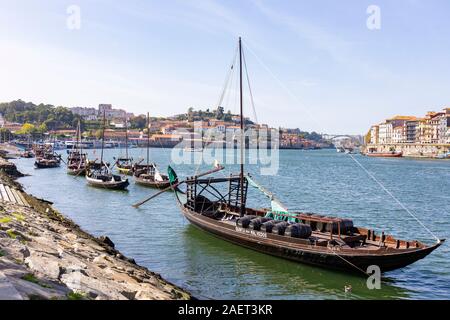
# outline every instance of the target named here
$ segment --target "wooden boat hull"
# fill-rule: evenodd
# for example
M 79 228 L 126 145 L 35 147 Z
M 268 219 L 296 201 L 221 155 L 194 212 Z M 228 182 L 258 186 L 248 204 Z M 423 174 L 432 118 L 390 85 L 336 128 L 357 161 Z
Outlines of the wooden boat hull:
M 60 162 L 55 162 L 49 163 L 36 161 L 34 164 L 35 167 L 39 169 L 55 168 L 60 167 Z
M 401 153 L 367 153 L 367 156 L 370 157 L 381 157 L 394 158 L 401 157 L 404 155 Z
M 67 169 L 67 174 L 75 176 L 85 176 L 86 174 L 86 168 L 78 168 L 80 169 L 76 168 L 78 169 Z
M 191 224 L 211 234 L 234 244 L 274 256 L 296 262 L 363 275 L 369 266 L 374 265 L 379 266 L 382 272 L 389 271 L 404 267 L 417 261 L 425 257 L 441 245 L 441 242 L 426 248 L 411 248 L 400 253 L 372 254 L 366 252 L 349 254 L 344 250 L 334 251 L 326 247 L 319 248 L 303 244 L 294 244 L 286 245 L 286 242 L 282 242 L 279 236 L 262 232 L 247 229 L 244 231 L 236 231 L 241 228 L 231 225 L 225 225 L 215 220 L 191 211 L 183 206 L 181 206 L 183 214 Z
M 152 188 L 163 189 L 170 187 L 170 182 L 168 181 L 156 182 L 158 181 L 153 181 L 146 179 L 141 179 L 137 177 L 135 177 L 135 183 L 139 185 Z
M 128 179 L 119 181 L 107 181 L 107 182 L 100 180 L 91 178 L 87 176 L 86 177 L 88 184 L 94 187 L 112 190 L 125 190 L 128 186 L 129 184 Z
M 129 176 L 133 175 L 133 170 L 129 168 L 125 168 L 117 167 L 117 170 L 122 174 L 127 175 L 131 175 Z

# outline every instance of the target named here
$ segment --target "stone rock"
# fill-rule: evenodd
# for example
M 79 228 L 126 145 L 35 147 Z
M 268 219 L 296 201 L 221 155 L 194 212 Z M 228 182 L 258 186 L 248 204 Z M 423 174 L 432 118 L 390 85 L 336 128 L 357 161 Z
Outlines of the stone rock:
M 108 236 L 101 236 L 97 239 L 100 241 L 113 248 L 115 248 L 115 245 Z
M 39 273 L 37 274 L 43 275 L 52 280 L 58 280 L 61 272 L 61 268 L 56 258 L 53 256 L 42 253 L 32 252 L 24 261 L 27 266 L 34 272 Z

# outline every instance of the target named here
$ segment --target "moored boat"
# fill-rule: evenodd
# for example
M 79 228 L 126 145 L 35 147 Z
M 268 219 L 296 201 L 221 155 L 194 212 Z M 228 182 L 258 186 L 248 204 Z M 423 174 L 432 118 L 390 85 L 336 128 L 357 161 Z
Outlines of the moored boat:
M 38 147 L 35 152 L 36 152 L 36 159 L 34 165 L 37 169 L 55 168 L 59 167 L 61 163 L 61 155 L 55 153 L 53 148 L 52 145 L 45 145 L 42 147 Z
M 147 153 L 147 164 L 135 164 L 133 168 L 134 173 L 134 177 L 135 183 L 139 185 L 153 188 L 164 189 L 170 187 L 170 182 L 168 176 L 160 173 L 155 163 L 150 163 L 149 148 L 150 143 L 149 138 L 149 134 L 147 134 L 147 145 L 146 149 Z M 149 120 L 150 122 L 149 114 L 147 114 L 147 128 L 149 128 Z
M 105 163 L 98 163 L 98 168 L 97 166 L 89 165 L 86 175 L 86 179 L 89 185 L 100 188 L 115 190 L 124 190 L 128 187 L 129 183 L 128 179 L 121 177 L 120 175 L 112 174 L 109 168 Z
M 115 165 L 116 166 L 118 171 L 122 174 L 129 175 L 133 175 L 134 168 L 133 163 L 133 158 L 129 157 L 128 150 L 128 122 L 126 116 L 125 119 L 125 157 L 120 157 L 116 160 Z
M 366 155 L 369 157 L 402 157 L 403 155 L 403 153 L 401 152 L 397 152 L 391 151 L 393 152 L 368 152 Z
M 92 161 L 88 162 L 86 174 L 86 179 L 88 184 L 94 187 L 102 188 L 112 190 L 124 190 L 128 187 L 129 183 L 128 179 L 123 177 L 119 175 L 113 174 L 108 164 L 103 161 L 104 141 L 104 136 L 106 116 L 104 111 L 103 119 L 102 136 L 102 142 L 101 155 L 100 162 Z
M 73 147 L 68 153 L 67 164 L 67 173 L 71 175 L 78 176 L 84 176 L 86 173 L 86 169 L 88 161 L 87 154 L 83 152 L 82 146 L 80 142 L 81 140 L 81 125 L 79 120 L 77 128 L 77 137 L 76 142 Z
M 41 169 L 52 168 L 56 168 L 60 166 L 60 158 L 56 157 L 53 157 L 49 158 L 44 158 L 36 159 L 35 164 L 34 164 L 36 168 Z

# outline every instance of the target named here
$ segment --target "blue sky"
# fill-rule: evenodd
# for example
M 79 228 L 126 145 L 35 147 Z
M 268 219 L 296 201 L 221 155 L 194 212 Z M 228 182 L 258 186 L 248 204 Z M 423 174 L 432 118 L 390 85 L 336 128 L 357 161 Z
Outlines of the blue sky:
M 0 102 L 19 98 L 37 103 L 43 102 L 67 106 L 96 106 L 100 103 L 108 103 L 138 113 L 149 112 L 153 115 L 170 115 L 187 111 L 188 107 L 215 108 L 240 34 L 243 38 L 258 120 L 273 126 L 296 127 L 330 133 L 365 133 L 370 125 L 396 114 L 420 115 L 450 105 L 450 3 L 445 0 L 420 1 L 416 0 L 378 1 L 351 0 L 343 1 L 262 1 L 258 0 L 196 1 L 155 1 L 71 0 L 11 1 L 0 0 Z M 374 4 L 381 8 L 381 30 L 369 30 L 366 25 L 368 6 Z M 72 4 L 81 8 L 81 30 L 69 30 L 66 25 L 67 9 Z M 234 98 L 226 101 L 225 109 L 238 110 Z M 247 97 L 245 103 L 247 115 L 253 116 Z

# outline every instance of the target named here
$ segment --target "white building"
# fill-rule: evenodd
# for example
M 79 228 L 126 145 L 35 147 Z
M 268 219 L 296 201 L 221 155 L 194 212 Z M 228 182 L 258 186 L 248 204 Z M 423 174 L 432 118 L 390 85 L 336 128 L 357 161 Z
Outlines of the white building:
M 388 144 L 392 142 L 392 134 L 393 130 L 392 123 L 388 122 L 387 123 L 383 123 L 379 125 L 379 143 L 382 144 Z
M 439 142 L 437 143 L 442 144 L 450 144 L 450 108 L 445 108 L 443 113 L 440 117 L 437 131 L 438 131 Z
M 98 117 L 102 118 L 104 114 L 107 120 L 118 119 L 123 119 L 127 116 L 127 112 L 125 110 L 119 109 L 114 109 L 111 104 L 100 104 L 98 108 Z
M 94 121 L 98 119 L 97 116 L 97 111 L 95 108 L 75 107 L 74 108 L 70 108 L 70 109 L 72 113 L 80 116 L 84 119 L 90 121 Z
M 378 144 L 379 142 L 379 125 L 375 125 L 371 127 L 370 134 L 370 139 L 369 143 L 372 144 Z
M 406 126 L 404 125 L 399 125 L 401 126 L 396 126 L 396 127 L 392 129 L 392 137 L 391 142 L 394 143 L 405 143 L 406 141 Z

